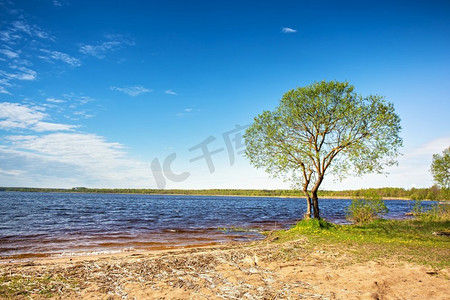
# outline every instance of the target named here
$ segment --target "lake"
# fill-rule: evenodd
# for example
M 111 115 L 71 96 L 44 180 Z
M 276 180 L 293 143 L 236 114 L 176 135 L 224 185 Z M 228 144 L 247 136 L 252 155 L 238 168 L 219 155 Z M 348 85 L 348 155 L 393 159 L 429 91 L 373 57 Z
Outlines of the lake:
M 7 260 L 41 256 L 57 256 L 85 254 L 110 253 L 143 249 L 162 249 L 222 243 L 230 241 L 244 241 L 264 238 L 258 231 L 286 228 L 298 221 L 305 212 L 305 199 L 296 198 L 248 197 L 211 196 L 140 195 L 136 194 L 92 194 L 0 192 L 0 259 Z M 321 214 L 326 220 L 337 223 L 345 223 L 345 209 L 352 200 L 320 199 Z M 402 219 L 411 209 L 412 201 L 390 200 L 385 202 L 390 212 L 384 217 L 394 219 Z M 425 202 L 426 207 L 435 202 Z

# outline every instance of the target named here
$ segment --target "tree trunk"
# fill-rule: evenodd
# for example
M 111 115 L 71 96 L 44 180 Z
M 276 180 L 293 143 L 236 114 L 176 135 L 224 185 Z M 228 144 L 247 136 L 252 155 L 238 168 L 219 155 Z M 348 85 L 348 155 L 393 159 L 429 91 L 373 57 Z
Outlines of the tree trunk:
M 319 205 L 318 201 L 317 190 L 316 191 L 312 191 L 312 201 L 314 214 L 314 218 L 319 219 L 320 219 L 320 214 Z
M 311 217 L 311 198 L 307 190 L 303 190 L 304 193 L 306 198 L 307 204 L 307 208 L 306 212 L 304 216 L 304 219 L 310 219 Z
M 314 216 L 314 218 L 319 219 L 320 219 L 320 214 L 318 198 L 317 193 L 318 189 L 320 185 L 323 180 L 323 176 L 319 176 L 311 192 L 312 194 L 312 201 Z

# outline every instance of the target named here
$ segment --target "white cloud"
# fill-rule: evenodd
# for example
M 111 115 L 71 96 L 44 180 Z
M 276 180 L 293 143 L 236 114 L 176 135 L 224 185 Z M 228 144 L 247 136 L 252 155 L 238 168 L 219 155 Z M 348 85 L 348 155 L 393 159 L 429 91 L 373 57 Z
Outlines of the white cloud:
M 0 103 L 0 128 L 6 130 L 29 129 L 37 132 L 52 131 L 65 131 L 72 130 L 77 126 L 71 125 L 54 123 L 43 121 L 49 116 L 43 112 L 44 109 L 40 107 L 31 107 L 17 103 L 2 102 L 4 103 Z
M 33 151 L 36 153 L 57 157 L 66 162 L 75 162 L 94 163 L 103 156 L 108 156 L 112 158 L 124 158 L 123 146 L 118 143 L 108 143 L 101 137 L 94 134 L 72 133 L 53 133 L 24 140 L 16 141 L 14 145 L 18 149 L 24 149 Z
M 30 67 L 34 64 L 27 58 L 38 57 L 38 47 L 47 41 L 43 40 L 55 40 L 52 36 L 36 25 L 32 24 L 26 20 L 24 16 L 19 15 L 16 20 L 11 21 L 4 26 L 0 33 L 1 48 L 0 51 L 0 62 L 6 62 L 0 69 L 0 94 L 11 94 L 9 87 L 18 85 L 16 81 L 32 81 L 38 79 L 38 73 Z M 80 65 L 79 61 L 61 52 L 55 51 L 48 51 L 46 59 L 59 60 L 63 61 L 72 65 Z
M 52 98 L 47 98 L 46 100 L 47 102 L 56 103 L 63 103 L 67 101 L 64 100 Z
M 116 42 L 110 41 L 112 42 L 105 42 L 101 44 L 97 45 L 81 45 L 79 51 L 84 54 L 93 56 L 101 59 L 105 57 L 107 52 L 115 50 L 119 48 L 121 44 L 119 43 L 121 42 Z
M 9 65 L 9 71 L 0 70 L 0 93 L 7 94 L 12 94 L 6 89 L 13 86 L 14 81 L 34 81 L 37 77 L 37 72 L 31 69 L 21 66 L 13 65 Z
M 55 131 L 69 131 L 74 130 L 72 129 L 78 126 L 73 125 L 62 124 L 46 122 L 41 121 L 37 123 L 36 123 L 32 129 L 38 132 Z
M 54 133 L 41 136 L 29 136 L 7 137 L 11 141 L 8 147 L 0 146 L 0 157 L 3 173 L 8 173 L 9 180 L 17 182 L 30 182 L 34 185 L 71 187 L 72 186 L 125 187 L 147 187 L 151 185 L 150 168 L 146 163 L 129 158 L 122 144 L 108 142 L 102 137 L 94 134 L 74 133 Z M 15 178 L 13 172 L 21 174 Z M 40 181 L 44 183 L 36 183 Z
M 52 1 L 52 2 L 54 6 L 61 7 L 67 5 L 68 3 L 67 1 L 55 0 Z
M 0 86 L 0 94 L 12 94 L 10 92 L 6 90 L 3 86 Z
M 5 136 L 5 139 L 11 141 L 21 141 L 33 139 L 37 138 L 37 136 L 31 135 L 12 135 L 10 136 Z
M 120 35 L 107 35 L 106 37 L 108 41 L 93 45 L 86 44 L 82 44 L 79 49 L 80 52 L 87 55 L 93 56 L 97 58 L 101 59 L 105 58 L 107 53 L 120 49 L 126 45 L 132 46 L 136 44 L 134 42 L 124 38 Z
M 83 111 L 77 111 L 73 113 L 76 116 L 86 118 L 86 119 L 94 117 L 94 115 L 87 113 L 89 112 Z
M 182 111 L 184 112 L 177 113 L 176 116 L 179 117 L 183 117 L 192 112 L 193 110 L 193 108 L 186 108 Z
M 297 30 L 287 27 L 285 27 L 281 29 L 281 32 L 284 33 L 296 33 L 297 31 Z
M 177 93 L 171 90 L 167 90 L 166 89 L 165 94 L 175 95 L 179 95 Z
M 19 42 L 36 43 L 39 39 L 48 40 L 54 40 L 53 36 L 47 32 L 43 30 L 38 26 L 34 24 L 30 24 L 23 15 L 19 15 L 17 19 L 11 22 L 2 28 L 5 28 L 0 31 L 0 39 L 5 45 L 14 46 L 18 45 L 23 49 L 24 44 L 19 44 Z
M 0 169 L 0 174 L 1 174 L 9 176 L 18 176 L 24 173 L 22 172 L 24 171 L 18 170 L 4 170 Z
M 40 57 L 49 61 L 54 60 L 58 60 L 66 63 L 72 66 L 81 66 L 81 62 L 80 60 L 69 55 L 68 54 L 57 51 L 52 51 L 44 49 L 41 49 L 41 52 L 43 52 L 47 54 L 47 56 L 40 56 Z
M 140 95 L 144 93 L 152 92 L 153 91 L 152 89 L 148 89 L 142 86 L 138 85 L 134 86 L 130 86 L 120 87 L 111 86 L 110 89 L 115 91 L 119 91 L 129 95 L 130 96 L 136 96 Z
M 70 92 L 72 93 L 67 93 L 62 95 L 67 101 L 71 103 L 70 108 L 77 108 L 77 107 L 85 105 L 91 102 L 95 101 L 95 99 L 88 96 L 80 95 L 74 94 L 76 93 Z
M 29 35 L 33 34 L 32 33 L 31 30 L 31 26 L 26 23 L 27 22 L 21 21 L 14 21 L 13 23 L 12 21 L 12 26 L 13 30 L 17 31 L 18 32 L 23 32 Z
M 14 31 L 0 31 L 0 40 L 7 43 L 12 43 L 16 40 L 20 39 L 22 37 L 19 35 L 14 33 Z
M 430 156 L 429 159 L 431 159 L 431 155 L 433 154 L 440 153 L 445 149 L 450 146 L 450 137 L 442 137 L 427 142 L 418 146 L 410 151 L 403 156 L 408 159 L 426 156 Z
M 37 75 L 36 71 L 30 69 L 22 66 L 15 66 L 13 65 L 9 67 L 14 71 L 13 73 L 7 72 L 0 70 L 0 75 L 4 77 L 8 81 L 13 79 L 17 80 L 21 80 L 32 81 L 36 79 Z
M 9 26 L 9 31 L 7 31 L 13 39 L 21 39 L 24 37 L 19 35 L 21 34 L 19 33 L 24 33 L 29 36 L 32 36 L 37 37 L 43 39 L 48 39 L 52 40 L 53 38 L 50 34 L 42 30 L 39 26 L 35 25 L 31 25 L 29 24 L 24 20 L 18 20 L 13 22 L 12 22 L 10 28 Z
M 19 56 L 20 55 L 16 52 L 12 51 L 8 49 L 0 49 L 0 53 L 1 53 L 7 57 L 11 59 L 18 58 Z

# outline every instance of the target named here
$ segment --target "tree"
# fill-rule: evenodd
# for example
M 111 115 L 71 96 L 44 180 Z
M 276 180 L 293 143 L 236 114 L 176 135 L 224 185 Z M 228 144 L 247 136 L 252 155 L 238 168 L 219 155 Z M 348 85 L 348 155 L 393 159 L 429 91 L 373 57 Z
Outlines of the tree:
M 246 147 L 246 156 L 254 167 L 265 169 L 270 175 L 294 182 L 294 186 L 302 189 L 307 201 L 306 217 L 310 217 L 312 205 L 315 218 L 320 218 L 319 204 L 317 192 L 328 171 L 341 179 L 351 172 L 360 175 L 371 172 L 382 173 L 384 167 L 395 165 L 399 147 L 402 147 L 402 140 L 399 136 L 400 128 L 400 118 L 395 114 L 393 105 L 385 101 L 384 97 L 376 95 L 362 96 L 354 92 L 354 87 L 347 82 L 323 81 L 288 91 L 282 98 L 278 107 L 273 111 L 265 111 L 256 117 L 244 135 Z
M 443 188 L 450 189 L 450 146 L 448 148 L 444 150 L 442 156 L 438 154 L 434 154 L 430 170 L 433 176 L 435 183 L 436 183 Z

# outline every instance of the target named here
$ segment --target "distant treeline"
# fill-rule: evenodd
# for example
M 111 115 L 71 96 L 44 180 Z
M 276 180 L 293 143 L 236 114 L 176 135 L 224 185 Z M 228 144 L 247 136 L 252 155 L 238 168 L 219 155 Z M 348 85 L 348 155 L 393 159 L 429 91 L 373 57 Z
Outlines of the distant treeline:
M 116 189 L 94 188 L 77 187 L 70 189 L 42 188 L 1 187 L 0 191 L 42 192 L 58 192 L 65 193 L 70 192 L 75 193 L 91 193 L 146 194 L 173 195 L 214 195 L 237 196 L 255 196 L 278 197 L 304 197 L 303 192 L 296 190 L 261 190 L 239 189 L 211 189 L 193 190 L 171 189 Z M 393 198 L 419 200 L 450 200 L 450 189 L 441 189 L 436 186 L 428 188 L 414 188 L 410 189 L 396 188 L 381 188 L 335 191 L 319 191 L 319 197 L 338 197 L 347 198 L 362 197 L 366 195 L 377 195 L 384 198 Z

